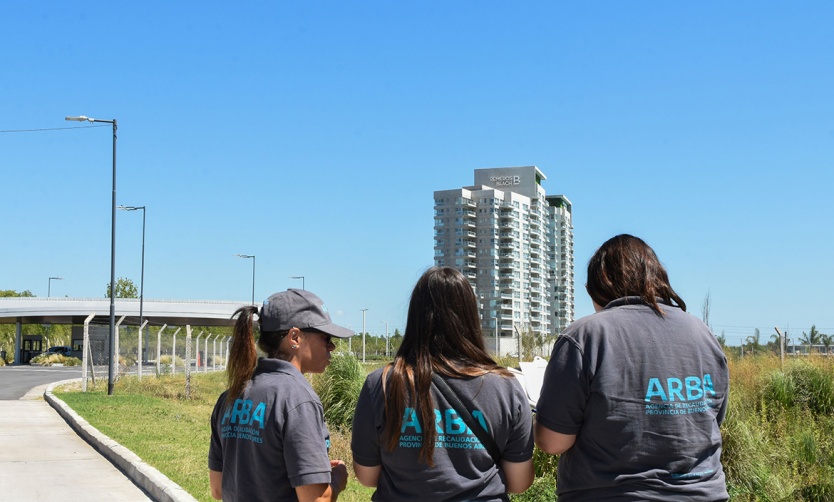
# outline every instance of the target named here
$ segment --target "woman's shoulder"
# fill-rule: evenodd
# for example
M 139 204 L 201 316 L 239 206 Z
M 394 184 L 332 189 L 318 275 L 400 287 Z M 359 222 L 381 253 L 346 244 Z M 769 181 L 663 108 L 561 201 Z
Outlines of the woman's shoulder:
M 463 385 L 468 385 L 481 390 L 490 390 L 495 392 L 499 396 L 509 396 L 517 394 L 523 397 L 525 393 L 518 380 L 512 373 L 508 374 L 494 371 L 490 371 L 478 377 L 468 379 L 468 383 Z
M 387 366 L 374 370 L 367 374 L 364 385 L 372 390 L 381 387 L 382 380 L 384 375 L 387 376 L 385 371 Z

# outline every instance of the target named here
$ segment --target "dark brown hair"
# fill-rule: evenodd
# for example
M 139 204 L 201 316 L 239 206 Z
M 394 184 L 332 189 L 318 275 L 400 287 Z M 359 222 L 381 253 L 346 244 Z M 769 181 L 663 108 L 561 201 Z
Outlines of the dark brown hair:
M 431 394 L 432 373 L 436 372 L 449 377 L 470 378 L 494 372 L 506 377 L 512 377 L 511 373 L 496 363 L 486 351 L 481 329 L 476 297 L 468 280 L 457 270 L 447 267 L 432 267 L 421 276 L 412 292 L 403 340 L 393 362 L 384 368 L 382 380 L 385 392 L 385 428 L 383 434 L 388 450 L 393 450 L 398 444 L 405 408 L 414 407 L 423 430 L 423 439 L 419 460 L 433 467 L 433 453 L 436 436 L 434 406 Z
M 256 348 L 254 321 L 254 315 L 259 312 L 256 306 L 247 306 L 239 309 L 232 316 L 237 318 L 234 327 L 232 342 L 229 350 L 228 361 L 226 370 L 227 374 L 228 392 L 226 400 L 226 405 L 231 405 L 234 401 L 240 395 L 251 378 L 257 365 L 258 356 Z M 285 358 L 280 349 L 281 342 L 289 331 L 279 331 L 275 332 L 261 332 L 256 345 L 269 357 Z
M 591 298 L 597 305 L 604 307 L 613 300 L 628 296 L 638 296 L 658 314 L 664 315 L 658 304 L 658 299 L 670 305 L 676 305 L 685 311 L 686 307 L 685 303 L 671 287 L 667 273 L 652 249 L 642 239 L 626 234 L 620 234 L 606 241 L 595 253 L 589 261 L 586 288 Z

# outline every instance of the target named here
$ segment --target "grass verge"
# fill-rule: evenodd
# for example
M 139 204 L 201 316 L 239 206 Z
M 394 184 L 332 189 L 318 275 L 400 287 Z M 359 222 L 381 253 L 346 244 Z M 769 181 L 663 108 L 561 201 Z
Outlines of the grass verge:
M 789 361 L 783 367 L 778 359 L 767 355 L 739 359 L 730 358 L 731 395 L 727 419 L 722 428 L 724 451 L 722 456 L 731 501 L 790 501 L 834 502 L 834 357 L 812 357 Z M 106 396 L 106 384 L 85 394 L 72 388 L 56 389 L 55 393 L 95 427 L 133 452 L 177 483 L 199 500 L 210 501 L 207 467 L 207 456 L 210 434 L 210 414 L 217 396 L 225 389 L 225 375 L 221 373 L 192 375 L 191 398 L 185 399 L 185 378 L 183 374 L 138 380 L 134 377 L 126 377 L 117 382 L 113 396 Z M 351 475 L 346 491 L 338 499 L 343 502 L 369 501 L 374 491 L 363 487 L 356 481 L 351 469 L 350 426 L 348 422 L 340 427 L 331 425 L 331 458 L 345 460 Z M 554 499 L 556 458 L 536 451 L 536 482 L 525 494 L 511 496 L 512 502 L 534 502 Z M 348 365 L 344 374 L 355 374 L 355 369 Z M 341 413 L 342 420 L 346 422 L 348 413 Z M 366 372 L 376 367 L 372 365 L 364 368 Z M 348 395 L 356 389 L 350 385 Z

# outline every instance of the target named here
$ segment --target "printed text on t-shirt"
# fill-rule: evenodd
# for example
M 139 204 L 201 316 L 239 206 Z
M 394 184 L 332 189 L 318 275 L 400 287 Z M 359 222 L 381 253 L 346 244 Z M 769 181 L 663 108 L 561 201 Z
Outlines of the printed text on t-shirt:
M 710 374 L 705 374 L 703 378 L 696 376 L 687 376 L 682 379 L 677 377 L 669 377 L 664 380 L 656 377 L 650 378 L 647 385 L 644 401 L 648 404 L 644 407 L 647 415 L 677 415 L 707 412 L 713 402 L 712 398 L 716 395 Z
M 442 411 L 435 408 L 435 429 L 438 435 L 435 442 L 435 448 L 456 449 L 484 449 L 483 445 L 453 408 Z M 422 430 L 416 411 L 409 407 L 404 410 L 399 446 L 403 448 L 421 448 L 423 439 Z M 477 420 L 484 429 L 488 430 L 483 414 L 480 410 L 473 410 L 472 417 Z

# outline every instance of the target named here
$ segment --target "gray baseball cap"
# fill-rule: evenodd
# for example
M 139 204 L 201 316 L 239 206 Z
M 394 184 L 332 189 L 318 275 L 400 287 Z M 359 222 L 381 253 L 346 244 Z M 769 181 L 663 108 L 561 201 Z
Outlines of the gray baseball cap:
M 273 294 L 264 302 L 260 314 L 260 321 L 261 331 L 269 332 L 289 330 L 294 327 L 301 329 L 314 329 L 339 338 L 348 338 L 354 335 L 354 332 L 346 328 L 333 324 L 327 308 L 318 296 L 306 290 L 290 289 L 286 291 Z

